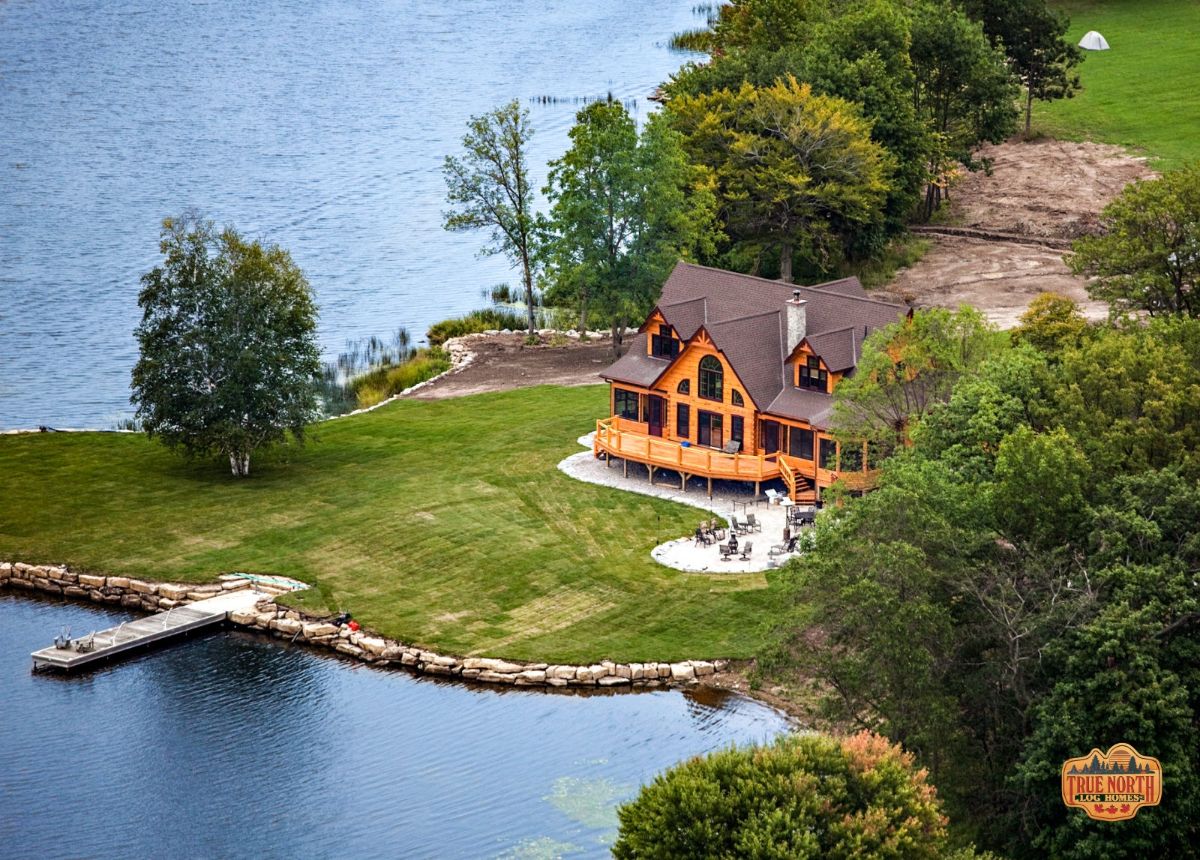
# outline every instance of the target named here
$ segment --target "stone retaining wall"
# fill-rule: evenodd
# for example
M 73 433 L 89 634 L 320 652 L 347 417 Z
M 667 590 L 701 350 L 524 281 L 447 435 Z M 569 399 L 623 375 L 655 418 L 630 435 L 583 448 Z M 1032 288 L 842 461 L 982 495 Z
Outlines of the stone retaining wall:
M 231 613 L 229 619 L 234 626 L 262 631 L 275 637 L 326 649 L 370 663 L 399 666 L 419 673 L 516 686 L 585 687 L 655 687 L 689 685 L 724 668 L 724 662 L 692 660 L 674 662 L 616 663 L 607 660 L 585 665 L 530 663 L 483 657 L 460 657 L 444 655 L 374 635 L 367 630 L 351 631 L 348 625 L 334 625 L 331 621 L 274 604 L 273 596 L 283 590 L 259 585 L 264 595 L 253 611 Z M 4 562 L 0 564 L 0 588 L 6 586 L 156 612 L 217 595 L 223 591 L 251 588 L 251 581 L 237 577 L 223 577 L 220 582 L 202 585 L 159 583 L 124 577 L 74 573 L 66 567 Z

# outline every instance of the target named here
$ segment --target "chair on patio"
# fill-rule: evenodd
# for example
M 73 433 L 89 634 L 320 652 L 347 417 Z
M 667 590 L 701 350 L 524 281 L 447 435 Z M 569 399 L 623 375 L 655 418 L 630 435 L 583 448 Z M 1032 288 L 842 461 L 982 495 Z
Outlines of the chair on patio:
M 737 554 L 738 550 L 736 543 L 723 543 L 718 545 L 722 561 L 729 561 L 733 556 Z
M 710 537 L 704 526 L 699 526 L 695 529 L 694 536 L 694 545 L 706 545 L 710 543 Z
M 708 530 L 713 539 L 717 541 L 723 541 L 726 537 L 726 530 L 720 520 L 714 518 L 708 522 Z
M 768 489 L 764 491 L 769 504 L 779 504 L 785 495 L 773 489 Z
M 754 513 L 748 513 L 746 516 L 746 526 L 748 531 L 762 532 L 762 525 L 757 520 Z
M 741 560 L 745 560 L 749 561 L 751 554 L 753 545 L 751 541 L 747 541 L 744 547 L 741 552 L 740 556 Z
M 732 529 L 735 534 L 746 534 L 750 531 L 749 526 L 743 523 L 739 522 L 737 517 L 734 514 L 730 519 Z

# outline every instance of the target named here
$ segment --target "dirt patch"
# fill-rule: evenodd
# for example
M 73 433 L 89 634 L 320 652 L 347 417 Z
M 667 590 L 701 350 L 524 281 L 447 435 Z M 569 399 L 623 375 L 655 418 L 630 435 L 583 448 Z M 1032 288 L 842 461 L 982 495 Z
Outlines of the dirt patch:
M 525 334 L 500 334 L 470 339 L 469 346 L 475 357 L 467 366 L 417 390 L 411 396 L 416 399 L 438 399 L 463 396 L 482 392 L 507 390 L 544 384 L 571 386 L 601 383 L 599 373 L 613 362 L 610 339 L 583 342 L 568 338 L 565 344 L 552 342 L 550 337 L 541 336 L 537 345 L 527 345 Z
M 943 219 L 951 226 L 945 232 L 961 235 L 928 235 L 934 246 L 915 266 L 901 272 L 881 293 L 922 306 L 956 307 L 964 302 L 980 309 L 992 321 L 1003 327 L 1013 326 L 1035 296 L 1046 291 L 1060 292 L 1080 302 L 1087 317 L 1102 318 L 1108 313 L 1105 304 L 1088 300 L 1083 279 L 1072 276 L 1062 259 L 1063 249 L 1071 239 L 1096 230 L 1101 209 L 1132 180 L 1155 175 L 1142 160 L 1115 146 L 1046 140 L 1030 142 L 1011 142 L 985 148 L 980 154 L 993 162 L 992 174 L 970 173 L 954 190 Z M 970 234 L 994 236 L 985 240 Z M 995 234 L 1010 234 L 1010 241 Z

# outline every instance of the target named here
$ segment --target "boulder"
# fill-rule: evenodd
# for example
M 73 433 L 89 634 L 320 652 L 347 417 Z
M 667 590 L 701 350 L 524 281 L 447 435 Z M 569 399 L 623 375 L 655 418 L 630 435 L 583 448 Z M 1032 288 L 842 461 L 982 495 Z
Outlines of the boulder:
M 657 669 L 657 676 L 661 679 L 667 679 L 672 677 L 672 665 L 665 663 L 659 663 Z
M 614 675 L 610 675 L 602 678 L 598 682 L 600 686 L 613 686 L 630 684 L 630 679 Z
M 581 683 L 593 683 L 595 679 L 592 671 L 589 667 L 581 666 L 576 669 L 575 679 Z
M 136 594 L 130 593 L 119 596 L 119 598 L 121 605 L 129 607 L 141 607 L 141 602 L 140 597 Z
M 546 672 L 543 670 L 535 670 L 531 669 L 520 672 L 517 677 L 517 684 L 543 684 L 546 680 Z
M 695 680 L 695 671 L 690 663 L 685 662 L 670 664 L 670 676 L 673 681 L 682 682 Z
M 376 637 L 364 636 L 359 639 L 357 644 L 366 651 L 376 656 L 382 656 L 387 648 L 387 644 L 384 639 Z
M 406 650 L 402 655 L 400 661 L 403 666 L 415 666 L 418 662 L 417 654 L 411 651 Z
M 92 588 L 103 588 L 106 584 L 106 577 L 98 575 L 80 574 L 77 581 L 82 585 Z
M 275 618 L 270 624 L 271 629 L 276 630 L 285 635 L 291 636 L 299 632 L 302 628 L 301 622 L 292 619 L 284 618 Z
M 497 672 L 492 670 L 481 670 L 476 677 L 479 681 L 494 683 L 513 684 L 517 675 Z
M 434 665 L 453 668 L 459 666 L 459 662 L 457 658 L 447 655 L 436 655 L 432 661 L 426 661 Z
M 632 678 L 632 671 L 629 665 L 617 664 L 611 673 L 614 674 L 620 678 L 628 680 Z
M 402 661 L 402 657 L 406 653 L 406 649 L 398 645 L 391 645 L 384 649 L 382 656 L 384 659 L 392 661 Z
M 363 658 L 365 652 L 360 648 L 345 641 L 337 643 L 336 650 L 341 653 L 351 656 Z
M 304 637 L 308 639 L 315 639 L 336 636 L 339 631 L 338 627 L 329 623 L 308 623 L 304 625 Z
M 643 664 L 639 663 L 633 663 L 629 665 L 631 680 L 641 680 L 644 676 L 644 671 Z
M 158 592 L 160 596 L 174 601 L 181 601 L 187 598 L 188 591 L 186 587 L 174 584 L 160 584 L 158 587 Z
M 715 667 L 711 662 L 705 661 L 691 661 L 695 674 L 698 677 L 713 675 L 715 672 Z
M 464 669 L 469 668 L 508 674 L 515 674 L 527 669 L 526 665 L 507 661 L 499 659 L 479 657 L 472 658 L 468 657 L 462 661 Z
M 69 597 L 78 598 L 87 597 L 89 593 L 87 590 L 76 585 L 68 585 L 63 590 L 64 595 Z
M 253 626 L 258 618 L 257 613 L 247 610 L 237 610 L 229 613 L 228 619 L 234 624 L 241 626 Z
M 225 591 L 230 591 L 248 588 L 251 584 L 249 580 L 237 578 L 239 579 L 226 580 L 221 583 L 221 589 Z
M 128 588 L 137 594 L 152 595 L 157 593 L 157 589 L 156 585 L 145 581 L 134 579 L 128 580 Z
M 547 677 L 545 684 L 556 687 L 564 687 L 569 685 L 569 681 L 563 678 L 555 677 Z

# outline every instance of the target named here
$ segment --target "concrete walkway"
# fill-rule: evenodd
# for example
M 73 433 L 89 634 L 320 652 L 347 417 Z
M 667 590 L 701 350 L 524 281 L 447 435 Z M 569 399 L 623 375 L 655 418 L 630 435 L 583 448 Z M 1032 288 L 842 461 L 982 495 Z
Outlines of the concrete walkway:
M 770 547 L 781 543 L 787 515 L 785 507 L 770 504 L 764 499 L 755 500 L 751 487 L 744 482 L 714 481 L 713 499 L 708 499 L 706 479 L 694 478 L 683 491 L 672 471 L 660 469 L 655 483 L 650 483 L 646 467 L 630 461 L 629 478 L 624 477 L 620 460 L 614 460 L 612 466 L 592 455 L 592 433 L 577 440 L 588 450 L 567 457 L 557 467 L 566 474 L 581 481 L 665 499 L 690 506 L 716 515 L 728 524 L 732 515 L 744 522 L 746 513 L 753 513 L 762 530 L 738 537 L 740 548 L 748 542 L 754 544 L 750 559 L 745 561 L 737 557 L 724 562 L 716 545 L 697 545 L 691 535 L 661 544 L 652 551 L 651 556 L 662 565 L 683 571 L 709 573 L 742 573 L 763 571 L 779 566 L 792 556 L 769 556 Z M 708 517 L 697 515 L 696 525 Z M 664 479 L 667 475 L 674 479 L 669 483 Z

